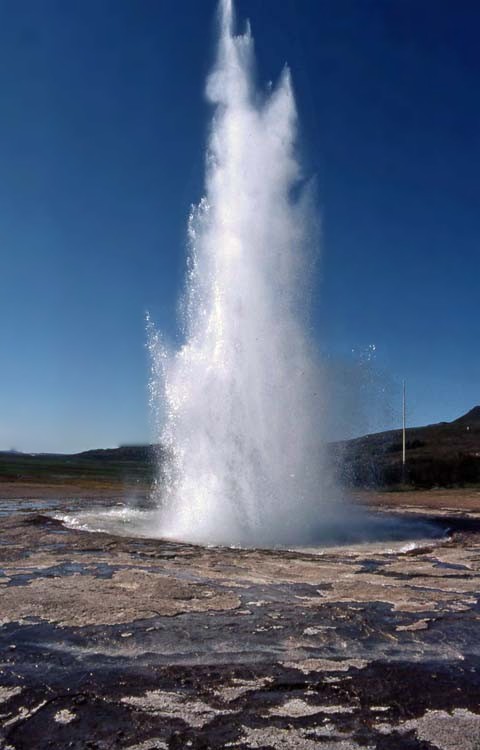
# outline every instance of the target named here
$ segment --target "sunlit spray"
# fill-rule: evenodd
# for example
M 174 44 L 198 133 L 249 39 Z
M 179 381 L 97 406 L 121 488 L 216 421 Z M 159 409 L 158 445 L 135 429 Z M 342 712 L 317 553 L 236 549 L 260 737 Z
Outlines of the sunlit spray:
M 276 87 L 263 94 L 254 83 L 253 43 L 249 28 L 235 36 L 232 4 L 225 0 L 220 5 L 217 61 L 207 83 L 207 96 L 215 108 L 207 148 L 205 196 L 192 211 L 189 224 L 189 254 L 184 310 L 184 344 L 175 352 L 169 351 L 151 320 L 146 321 L 152 366 L 150 389 L 158 452 L 158 474 L 150 499 L 136 504 L 69 514 L 60 518 L 74 528 L 137 536 L 161 537 L 207 544 L 317 546 L 366 541 L 423 538 L 439 533 L 428 524 L 370 513 L 346 501 L 332 480 L 326 443 L 336 425 L 342 427 L 342 412 L 355 422 L 351 372 L 320 360 L 310 334 L 308 304 L 317 239 L 314 203 L 300 167 L 296 146 L 297 116 L 289 71 L 285 68 Z M 367 361 L 376 348 L 369 347 Z
M 185 343 L 174 355 L 167 354 L 154 331 L 150 339 L 153 358 L 152 401 L 156 410 L 160 399 L 164 421 L 158 436 L 169 457 L 158 482 L 159 530 L 166 536 L 204 542 L 269 543 L 307 540 L 327 515 L 329 523 L 337 511 L 322 444 L 323 404 L 320 368 L 308 332 L 306 304 L 316 232 L 308 185 L 302 189 L 302 174 L 296 149 L 297 117 L 290 72 L 285 68 L 276 87 L 264 95 L 255 87 L 253 41 L 248 25 L 244 33 L 235 36 L 232 3 L 221 1 L 217 62 L 207 81 L 206 95 L 215 107 L 207 149 L 205 195 L 190 215 Z

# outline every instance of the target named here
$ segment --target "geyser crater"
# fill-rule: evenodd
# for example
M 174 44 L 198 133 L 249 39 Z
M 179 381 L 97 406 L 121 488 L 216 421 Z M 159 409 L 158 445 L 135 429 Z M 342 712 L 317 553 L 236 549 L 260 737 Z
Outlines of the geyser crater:
M 334 547 L 350 547 L 358 545 L 373 545 L 377 552 L 407 552 L 429 544 L 434 540 L 442 539 L 447 540 L 450 529 L 450 519 L 417 517 L 412 514 L 395 512 L 358 510 L 356 520 L 350 519 L 349 523 L 323 525 L 310 530 L 309 534 L 297 539 L 292 537 L 255 539 L 249 538 L 226 541 L 221 537 L 206 542 L 193 536 L 188 540 L 171 535 L 166 535 L 158 524 L 158 508 L 132 507 L 127 504 L 108 510 L 101 508 L 80 512 L 53 515 L 69 528 L 96 533 L 105 533 L 120 536 L 167 540 L 173 542 L 215 547 L 289 549 L 301 551 L 317 552 Z

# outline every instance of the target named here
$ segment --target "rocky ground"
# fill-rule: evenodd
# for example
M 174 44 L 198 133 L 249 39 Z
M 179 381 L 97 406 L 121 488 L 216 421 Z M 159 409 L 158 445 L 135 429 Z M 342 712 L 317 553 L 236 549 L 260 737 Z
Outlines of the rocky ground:
M 67 529 L 50 514 L 90 503 L 110 503 L 107 491 L 80 501 L 64 492 L 40 495 L 24 487 L 23 498 L 5 486 L 0 511 L 0 748 L 17 750 L 57 748 L 141 750 L 199 748 L 268 748 L 336 750 L 375 748 L 382 750 L 476 750 L 480 749 L 480 492 L 387 495 L 362 499 L 437 519 L 449 536 L 417 545 L 378 543 L 311 551 L 209 549 L 155 540 L 111 536 Z

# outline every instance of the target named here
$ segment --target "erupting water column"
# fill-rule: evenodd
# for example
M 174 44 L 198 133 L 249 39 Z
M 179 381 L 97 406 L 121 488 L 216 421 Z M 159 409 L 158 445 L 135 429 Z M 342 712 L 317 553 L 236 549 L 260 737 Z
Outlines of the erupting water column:
M 167 353 L 154 332 L 149 343 L 153 358 L 152 399 L 157 409 L 160 402 L 164 421 L 159 437 L 170 458 L 158 469 L 159 533 L 165 536 L 204 543 L 249 544 L 301 543 L 316 539 L 319 530 L 337 524 L 340 510 L 333 498 L 322 447 L 323 408 L 320 369 L 308 337 L 305 304 L 311 267 L 312 226 L 306 189 L 300 190 L 301 174 L 295 149 L 296 113 L 289 69 L 285 69 L 277 86 L 265 96 L 255 89 L 253 74 L 253 42 L 248 25 L 243 35 L 235 36 L 232 1 L 222 0 L 220 7 L 220 34 L 217 62 L 207 82 L 207 96 L 216 107 L 209 139 L 206 163 L 206 195 L 192 212 L 189 225 L 190 255 L 185 307 L 185 344 L 174 354 Z

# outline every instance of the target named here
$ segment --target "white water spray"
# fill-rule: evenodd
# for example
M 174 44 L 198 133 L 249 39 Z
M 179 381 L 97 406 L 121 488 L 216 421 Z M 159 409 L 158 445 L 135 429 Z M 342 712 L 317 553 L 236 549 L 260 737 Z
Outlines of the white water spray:
M 149 345 L 152 357 L 151 401 L 162 449 L 157 486 L 149 500 L 126 498 L 110 509 L 94 508 L 55 516 L 72 528 L 130 536 L 159 537 L 210 544 L 319 547 L 379 540 L 389 543 L 442 535 L 444 530 L 426 522 L 370 512 L 341 500 L 331 480 L 323 442 L 327 434 L 326 386 L 308 332 L 306 303 L 315 233 L 295 149 L 296 114 L 289 73 L 285 71 L 276 89 L 263 98 L 253 85 L 253 44 L 249 29 L 242 36 L 234 36 L 231 1 L 222 0 L 218 59 L 207 85 L 208 96 L 216 106 L 207 153 L 206 196 L 190 216 L 190 256 L 187 282 L 185 344 L 175 354 L 168 353 L 152 323 L 148 322 Z M 330 368 L 329 381 L 343 379 Z
M 306 191 L 300 189 L 301 174 L 295 147 L 297 117 L 289 70 L 285 69 L 277 86 L 264 97 L 255 89 L 253 77 L 253 42 L 248 25 L 244 34 L 235 37 L 231 0 L 221 0 L 218 59 L 207 83 L 207 97 L 216 107 L 209 139 L 206 164 L 206 195 L 191 213 L 189 226 L 190 254 L 187 284 L 185 344 L 173 355 L 168 355 L 153 334 L 150 339 L 153 358 L 152 405 L 164 412 L 164 424 L 158 437 L 170 456 L 162 468 L 157 494 L 160 507 L 159 534 L 197 542 L 255 544 L 306 542 L 339 521 L 341 514 L 330 483 L 322 443 L 323 408 L 320 370 L 307 332 L 306 305 L 314 234 Z

